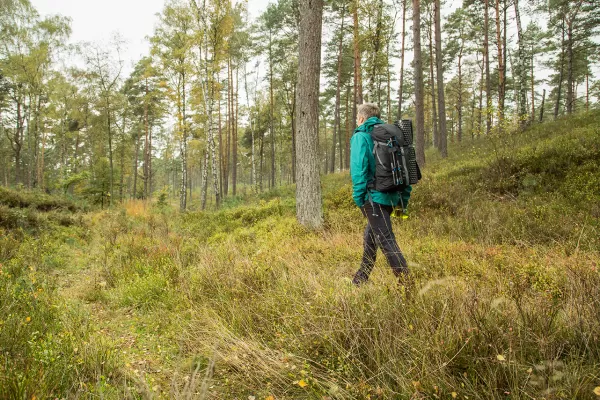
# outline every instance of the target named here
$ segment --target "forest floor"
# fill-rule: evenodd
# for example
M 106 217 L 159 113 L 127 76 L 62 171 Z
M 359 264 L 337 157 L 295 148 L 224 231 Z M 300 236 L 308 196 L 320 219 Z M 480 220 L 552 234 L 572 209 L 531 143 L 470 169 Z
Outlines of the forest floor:
M 46 196 L 21 194 L 0 188 L 0 398 L 69 398 L 360 399 L 459 398 L 463 399 L 594 398 L 600 391 L 600 115 L 594 112 L 535 126 L 525 132 L 478 138 L 451 145 L 447 160 L 430 151 L 423 181 L 415 186 L 407 220 L 394 220 L 394 230 L 418 285 L 412 294 L 398 288 L 381 254 L 369 284 L 357 289 L 349 282 L 361 258 L 364 221 L 352 201 L 348 172 L 330 175 L 323 178 L 325 229 L 312 233 L 296 223 L 293 186 L 258 195 L 233 198 L 220 211 L 178 213 L 172 205 L 132 201 L 109 210 L 91 212 Z

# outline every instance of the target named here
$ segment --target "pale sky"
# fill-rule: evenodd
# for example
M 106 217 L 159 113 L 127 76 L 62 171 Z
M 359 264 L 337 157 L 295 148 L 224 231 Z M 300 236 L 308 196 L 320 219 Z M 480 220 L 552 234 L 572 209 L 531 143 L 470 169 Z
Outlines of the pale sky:
M 152 35 L 157 18 L 156 14 L 162 12 L 165 0 L 58 0 L 31 0 L 32 5 L 37 9 L 41 16 L 59 14 L 71 18 L 72 33 L 70 39 L 70 43 L 89 42 L 108 42 L 116 32 L 126 41 L 126 50 L 123 55 L 125 62 L 125 77 L 132 70 L 132 66 L 142 57 L 149 54 L 149 46 L 147 37 Z M 268 0 L 249 0 L 249 9 L 252 17 L 259 15 L 266 7 Z

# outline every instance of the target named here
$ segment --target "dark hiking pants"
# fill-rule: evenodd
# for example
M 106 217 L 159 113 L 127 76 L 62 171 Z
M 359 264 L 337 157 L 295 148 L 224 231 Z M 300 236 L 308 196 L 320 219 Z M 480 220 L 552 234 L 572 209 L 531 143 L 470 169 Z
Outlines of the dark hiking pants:
M 376 259 L 377 249 L 381 248 L 392 270 L 396 276 L 408 273 L 407 263 L 397 243 L 392 228 L 391 219 L 390 217 L 394 207 L 368 202 L 360 209 L 368 221 L 364 234 L 364 250 L 360 268 L 354 276 L 353 283 L 358 285 L 367 281 L 372 270 Z

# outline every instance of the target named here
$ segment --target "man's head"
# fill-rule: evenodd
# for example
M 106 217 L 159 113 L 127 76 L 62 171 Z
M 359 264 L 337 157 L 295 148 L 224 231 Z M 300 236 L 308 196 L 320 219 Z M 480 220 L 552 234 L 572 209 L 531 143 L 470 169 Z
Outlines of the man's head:
M 362 125 L 368 118 L 375 117 L 380 118 L 380 110 L 378 106 L 372 103 L 364 103 L 359 105 L 357 111 L 357 125 Z

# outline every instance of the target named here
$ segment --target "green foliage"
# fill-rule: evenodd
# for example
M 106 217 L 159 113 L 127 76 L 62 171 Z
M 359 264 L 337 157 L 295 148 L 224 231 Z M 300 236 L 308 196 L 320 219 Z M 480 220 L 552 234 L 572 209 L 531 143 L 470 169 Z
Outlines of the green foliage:
M 353 399 L 358 398 L 449 398 L 456 397 L 503 399 L 509 397 L 591 398 L 598 381 L 600 292 L 597 213 L 598 195 L 598 114 L 588 114 L 503 137 L 492 137 L 456 146 L 445 161 L 432 153 L 423 180 L 414 189 L 408 220 L 393 220 L 394 230 L 415 279 L 415 290 L 407 293 L 393 278 L 382 256 L 377 262 L 370 283 L 357 289 L 349 281 L 362 255 L 362 232 L 365 222 L 352 200 L 348 174 L 331 174 L 322 179 L 327 226 L 319 232 L 306 230 L 295 221 L 294 185 L 260 195 L 241 197 L 220 211 L 178 213 L 166 203 L 156 208 L 134 200 L 120 209 L 97 212 L 90 216 L 91 234 L 78 227 L 58 228 L 37 241 L 20 231 L 0 236 L 2 297 L 0 320 L 12 329 L 0 331 L 0 346 L 10 345 L 19 362 L 10 370 L 0 368 L 0 383 L 8 383 L 0 396 L 72 397 L 97 395 L 108 399 L 128 397 L 185 398 L 206 389 L 213 398 Z M 68 279 L 58 281 L 51 277 L 67 273 Z M 93 332 L 102 331 L 103 341 Z

